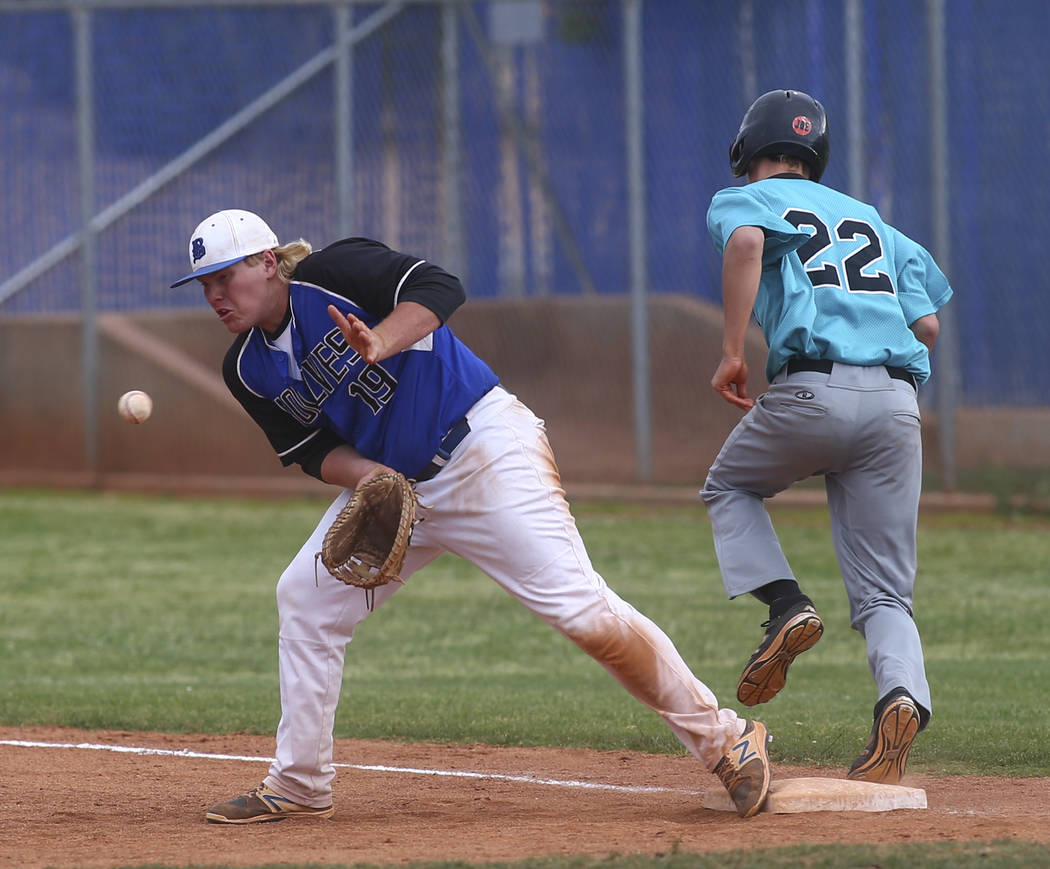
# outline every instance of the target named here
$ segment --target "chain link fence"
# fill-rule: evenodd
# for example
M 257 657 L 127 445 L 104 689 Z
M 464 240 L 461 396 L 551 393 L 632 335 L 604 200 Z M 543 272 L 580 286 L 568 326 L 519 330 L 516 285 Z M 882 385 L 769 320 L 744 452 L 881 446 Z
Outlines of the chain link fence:
M 706 230 L 705 211 L 713 192 L 732 183 L 726 152 L 744 110 L 759 93 L 781 86 L 806 90 L 824 102 L 831 120 L 832 158 L 824 182 L 876 203 L 887 219 L 935 253 L 956 289 L 923 407 L 941 411 L 942 452 L 955 450 L 952 420 L 960 407 L 1043 409 L 1050 401 L 1050 332 L 1041 264 L 1050 193 L 1044 172 L 1050 101 L 1038 84 L 1050 71 L 1045 43 L 1050 5 L 1034 0 L 927 0 L 811 0 L 791 5 L 748 0 L 525 0 L 378 2 L 284 0 L 0 0 L 0 100 L 6 125 L 0 172 L 6 191 L 0 217 L 0 318 L 76 315 L 84 318 L 83 390 L 92 390 L 92 321 L 97 314 L 192 310 L 202 307 L 196 284 L 170 291 L 171 278 L 185 272 L 187 235 L 203 215 L 236 206 L 262 213 L 283 241 L 302 236 L 318 247 L 345 235 L 365 235 L 438 262 L 462 277 L 471 298 L 543 303 L 559 299 L 628 300 L 633 326 L 621 353 L 631 361 L 630 399 L 638 478 L 650 476 L 653 353 L 671 354 L 704 386 L 710 376 L 689 336 L 671 348 L 646 318 L 653 299 L 673 295 L 717 307 L 720 263 Z M 542 318 L 535 334 L 513 336 L 543 354 L 554 352 Z M 602 347 L 609 338 L 584 320 L 570 340 Z M 29 360 L 7 359 L 3 376 L 10 381 Z M 577 372 L 562 372 L 567 389 Z

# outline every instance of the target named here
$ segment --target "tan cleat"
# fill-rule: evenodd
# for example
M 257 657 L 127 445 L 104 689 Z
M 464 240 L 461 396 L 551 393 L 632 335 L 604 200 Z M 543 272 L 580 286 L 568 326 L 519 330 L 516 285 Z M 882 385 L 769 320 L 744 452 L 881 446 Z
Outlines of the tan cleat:
M 762 623 L 767 630 L 762 642 L 748 662 L 739 680 L 737 688 L 737 698 L 743 704 L 750 707 L 769 701 L 784 687 L 788 669 L 795 657 L 815 645 L 822 635 L 823 623 L 813 606 L 804 602 L 790 609 L 777 619 Z
M 206 820 L 211 823 L 238 824 L 279 821 L 289 817 L 296 818 L 329 818 L 335 813 L 332 805 L 322 808 L 311 807 L 298 804 L 262 784 L 244 794 L 224 803 L 215 806 L 206 813 Z
M 771 738 L 764 724 L 757 721 L 749 721 L 739 739 L 720 760 L 712 772 L 719 777 L 736 807 L 740 817 L 747 818 L 757 814 L 764 804 L 770 787 L 771 775 L 767 746 Z
M 898 784 L 904 775 L 908 756 L 915 737 L 921 728 L 920 715 L 915 701 L 907 695 L 900 695 L 888 702 L 875 722 L 867 744 L 861 754 L 852 765 L 847 775 L 847 779 L 886 784 Z

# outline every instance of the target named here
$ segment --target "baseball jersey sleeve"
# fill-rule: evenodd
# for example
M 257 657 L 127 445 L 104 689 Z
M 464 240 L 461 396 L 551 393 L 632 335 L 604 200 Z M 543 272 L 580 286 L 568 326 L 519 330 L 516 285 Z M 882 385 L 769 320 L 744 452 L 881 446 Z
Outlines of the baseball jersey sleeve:
M 938 311 L 952 296 L 953 292 L 946 277 L 933 259 L 932 255 L 921 246 L 895 229 L 890 229 L 894 236 L 897 265 L 897 287 L 898 299 L 909 326 L 920 318 Z
M 332 244 L 310 255 L 300 263 L 293 276 L 294 281 L 313 284 L 344 296 L 366 312 L 380 318 L 388 315 L 399 302 L 413 301 L 429 309 L 444 323 L 465 300 L 465 292 L 459 279 L 427 261 L 395 251 L 378 241 L 364 238 L 349 238 Z
M 763 257 L 763 265 L 770 265 L 801 246 L 810 238 L 809 234 L 788 222 L 770 209 L 762 199 L 756 195 L 752 185 L 727 188 L 716 193 L 708 210 L 707 218 L 708 230 L 716 246 L 721 254 L 733 231 L 742 226 L 757 226 L 765 231 L 765 243 Z

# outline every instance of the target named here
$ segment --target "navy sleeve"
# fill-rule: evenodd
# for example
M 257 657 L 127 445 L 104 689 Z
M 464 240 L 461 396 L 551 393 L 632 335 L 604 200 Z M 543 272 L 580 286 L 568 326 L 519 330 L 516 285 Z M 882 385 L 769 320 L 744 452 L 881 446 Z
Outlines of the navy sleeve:
M 332 244 L 310 255 L 301 262 L 292 277 L 294 281 L 313 284 L 345 297 L 367 312 L 378 317 L 386 317 L 400 301 L 413 301 L 429 309 L 444 323 L 466 299 L 460 279 L 427 261 L 395 251 L 380 242 L 364 238 L 349 238 Z

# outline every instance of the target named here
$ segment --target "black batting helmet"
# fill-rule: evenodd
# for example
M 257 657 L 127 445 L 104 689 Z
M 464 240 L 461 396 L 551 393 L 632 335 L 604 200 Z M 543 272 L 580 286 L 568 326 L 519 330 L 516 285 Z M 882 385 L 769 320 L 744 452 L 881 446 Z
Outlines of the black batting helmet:
M 803 92 L 791 90 L 775 90 L 762 95 L 747 109 L 729 153 L 732 172 L 737 177 L 745 175 L 751 162 L 756 157 L 783 154 L 799 158 L 809 166 L 812 180 L 819 181 L 827 165 L 829 154 L 829 145 L 826 113 L 821 103 Z

